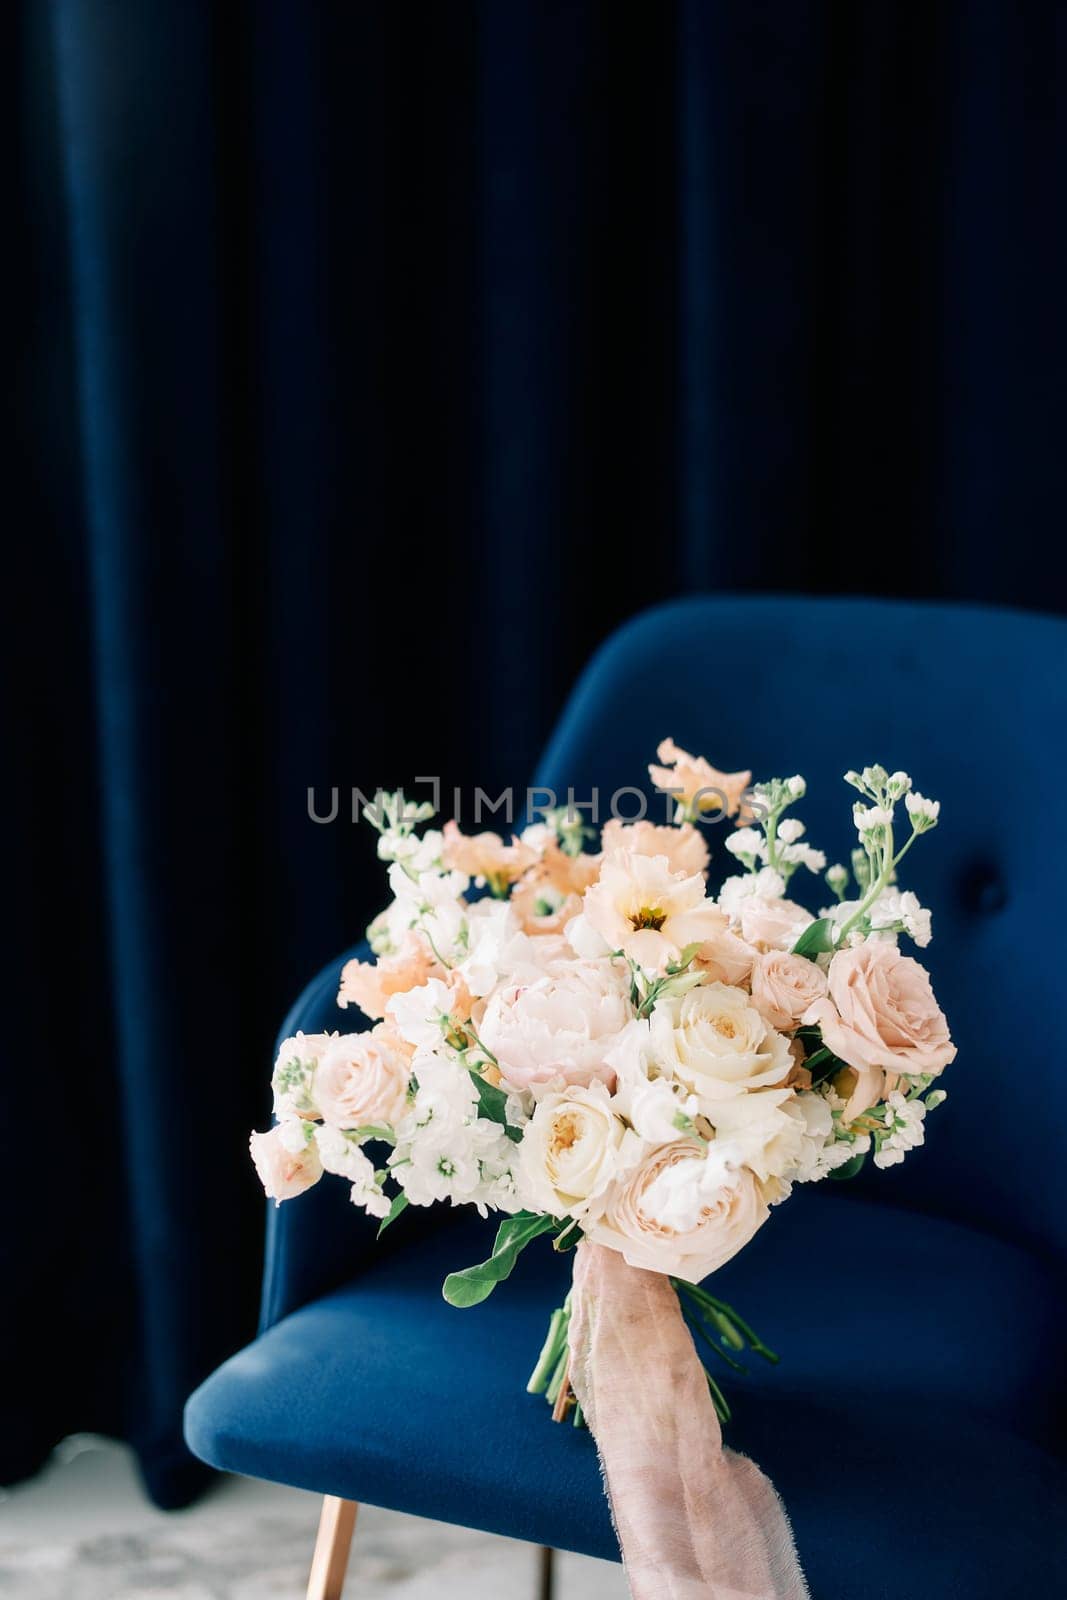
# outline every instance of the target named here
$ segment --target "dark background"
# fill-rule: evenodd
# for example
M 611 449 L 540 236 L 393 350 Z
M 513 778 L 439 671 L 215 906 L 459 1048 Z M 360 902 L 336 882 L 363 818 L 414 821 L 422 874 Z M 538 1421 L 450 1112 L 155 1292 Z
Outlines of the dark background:
M 433 771 L 451 785 L 524 783 L 577 669 L 620 619 L 665 596 L 705 589 L 937 595 L 1064 611 L 1064 212 L 1067 9 L 1052 3 L 680 3 L 210 4 L 205 0 L 26 0 L 5 13 L 12 399 L 4 688 L 7 732 L 7 1220 L 0 1237 L 5 1387 L 0 1479 L 30 1473 L 64 1433 L 93 1428 L 132 1436 L 156 1499 L 180 1504 L 200 1482 L 179 1438 L 186 1392 L 254 1327 L 263 1204 L 242 1151 L 249 1127 L 266 1121 L 272 1033 L 299 985 L 359 932 L 383 896 L 370 841 L 351 827 L 308 822 L 307 786 L 391 784 Z

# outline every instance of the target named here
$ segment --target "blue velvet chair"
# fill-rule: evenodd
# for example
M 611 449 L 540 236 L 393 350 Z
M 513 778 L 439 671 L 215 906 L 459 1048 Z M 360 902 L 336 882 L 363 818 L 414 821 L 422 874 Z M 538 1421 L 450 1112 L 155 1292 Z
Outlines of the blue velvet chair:
M 908 882 L 934 910 L 933 978 L 959 1046 L 946 1106 L 930 1118 L 928 1144 L 901 1168 L 798 1192 L 715 1282 L 782 1354 L 781 1366 L 725 1380 L 735 1408 L 728 1441 L 755 1456 L 783 1493 L 815 1600 L 996 1600 L 1067 1593 L 1063 1264 L 1067 1241 L 1063 1164 L 1067 1158 L 1067 1018 L 1064 981 L 1067 857 L 1062 821 L 1067 781 L 1067 624 L 1040 616 L 940 605 L 857 600 L 699 598 L 658 608 L 622 628 L 597 655 L 576 688 L 535 778 L 562 796 L 635 784 L 664 734 L 726 768 L 750 767 L 760 776 L 806 774 L 808 836 L 833 858 L 848 858 L 851 796 L 840 774 L 874 761 L 911 771 L 920 790 L 942 800 L 942 829 L 908 856 Z M 315 1595 L 339 1592 L 351 1502 L 369 1502 L 599 1556 L 617 1555 L 591 1438 L 553 1423 L 523 1386 L 569 1266 L 542 1239 L 528 1249 L 512 1279 L 479 1309 L 455 1311 L 440 1298 L 444 1273 L 486 1255 L 493 1224 L 450 1214 L 406 1213 L 378 1244 L 340 1182 L 328 1182 L 270 1214 L 260 1334 L 189 1399 L 186 1427 L 190 1448 L 216 1467 L 300 1486 L 328 1495 Z M 333 1002 L 346 952 L 309 985 L 284 1022 L 283 1034 L 355 1025 Z

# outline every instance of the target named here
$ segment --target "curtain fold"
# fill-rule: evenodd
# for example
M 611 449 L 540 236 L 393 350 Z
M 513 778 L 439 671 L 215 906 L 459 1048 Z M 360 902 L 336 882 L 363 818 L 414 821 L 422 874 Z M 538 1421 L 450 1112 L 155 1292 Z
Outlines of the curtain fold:
M 346 791 L 440 775 L 444 790 L 523 783 L 581 661 L 622 618 L 658 599 L 697 588 L 933 594 L 1064 610 L 1062 454 L 1065 14 L 1058 4 L 727 4 L 461 3 L 440 7 L 189 0 L 28 0 L 14 10 L 9 108 L 18 211 L 13 472 L 14 573 L 5 632 L 5 721 L 14 772 L 3 797 L 10 859 L 9 1079 L 39 1086 L 9 1106 L 18 1213 L 0 1239 L 14 1314 L 2 1322 L 4 1370 L 21 1374 L 0 1430 L 2 1480 L 32 1472 L 64 1433 L 91 1427 L 131 1437 L 158 1502 L 183 1504 L 201 1481 L 179 1438 L 184 1395 L 254 1328 L 262 1211 L 243 1141 L 266 1114 L 271 1034 L 298 986 L 362 929 L 381 895 L 371 842 L 346 822 Z M 336 824 L 309 821 L 306 790 L 342 791 Z

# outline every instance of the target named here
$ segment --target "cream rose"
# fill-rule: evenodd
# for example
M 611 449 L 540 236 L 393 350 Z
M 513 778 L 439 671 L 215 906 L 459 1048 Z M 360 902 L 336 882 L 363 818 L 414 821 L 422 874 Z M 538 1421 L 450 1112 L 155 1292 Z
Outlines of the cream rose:
M 757 1179 L 748 1170 L 730 1170 L 711 1146 L 684 1140 L 659 1146 L 648 1153 L 638 1167 L 611 1190 L 602 1213 L 584 1228 L 590 1240 L 619 1251 L 630 1265 L 699 1282 L 742 1250 L 768 1217 L 769 1209 Z
M 580 1216 L 589 1211 L 615 1177 L 628 1164 L 639 1142 L 615 1112 L 606 1086 L 597 1083 L 588 1088 L 574 1087 L 546 1095 L 538 1104 L 519 1145 L 518 1184 L 524 1206 L 556 1216 Z
M 324 1121 L 338 1128 L 351 1129 L 377 1124 L 395 1126 L 404 1112 L 410 1076 L 409 1059 L 398 1038 L 389 1029 L 378 1027 L 367 1033 L 337 1036 L 321 1059 L 314 1078 L 313 1093 L 315 1104 Z
M 306 1123 L 281 1123 L 267 1132 L 253 1132 L 250 1137 L 250 1153 L 258 1175 L 266 1194 L 277 1203 L 296 1196 L 308 1189 L 321 1178 L 323 1169 L 316 1143 L 306 1137 L 310 1131 Z
M 496 1058 L 506 1084 L 520 1091 L 556 1082 L 587 1086 L 597 1077 L 611 1086 L 615 1074 L 604 1057 L 634 1013 L 629 998 L 629 972 L 622 962 L 604 959 L 555 963 L 545 976 L 527 985 L 511 985 L 497 992 L 490 1000 L 480 1028 L 480 1039 Z
M 884 1072 L 937 1075 L 957 1054 L 949 1034 L 947 1022 L 933 994 L 927 972 L 915 958 L 902 955 L 896 945 L 877 939 L 835 952 L 828 971 L 828 996 L 811 1006 L 802 1020 L 818 1025 L 827 1046 L 856 1072 L 857 1079 L 844 1113 L 849 1121 L 884 1097 Z
M 781 1030 L 790 1030 L 796 1027 L 808 1009 L 827 993 L 827 979 L 822 970 L 813 962 L 785 951 L 774 950 L 756 955 L 750 975 L 752 1003 L 771 1026 Z
M 652 1012 L 649 1047 L 652 1060 L 663 1074 L 674 1078 L 707 1105 L 745 1091 L 780 1084 L 792 1068 L 789 1041 L 767 1024 L 743 991 L 720 983 L 709 983 L 689 990 L 684 996 L 661 1000 Z

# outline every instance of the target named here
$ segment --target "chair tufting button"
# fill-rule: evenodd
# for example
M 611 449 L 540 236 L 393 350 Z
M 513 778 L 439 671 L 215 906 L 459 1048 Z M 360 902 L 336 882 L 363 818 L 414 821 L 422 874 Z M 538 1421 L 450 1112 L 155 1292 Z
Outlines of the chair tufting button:
M 993 914 L 1003 909 L 1007 902 L 1007 891 L 1005 883 L 999 872 L 990 863 L 973 863 L 965 870 L 961 885 L 961 897 L 968 910 L 978 914 Z

